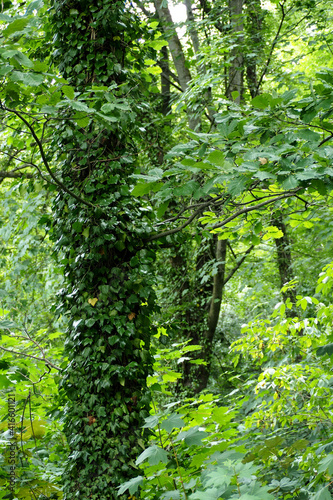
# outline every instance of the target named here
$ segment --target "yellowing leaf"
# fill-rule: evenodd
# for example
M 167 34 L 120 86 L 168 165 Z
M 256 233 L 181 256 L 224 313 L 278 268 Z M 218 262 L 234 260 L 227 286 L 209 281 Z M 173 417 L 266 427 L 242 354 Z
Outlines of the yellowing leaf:
M 82 235 L 86 238 L 90 237 L 89 236 L 89 227 L 86 227 L 82 233 Z
M 94 307 L 98 300 L 97 298 L 89 298 L 88 301 L 88 303 Z
M 268 162 L 267 158 L 261 157 L 259 157 L 259 161 L 261 165 L 264 165 L 268 163 Z

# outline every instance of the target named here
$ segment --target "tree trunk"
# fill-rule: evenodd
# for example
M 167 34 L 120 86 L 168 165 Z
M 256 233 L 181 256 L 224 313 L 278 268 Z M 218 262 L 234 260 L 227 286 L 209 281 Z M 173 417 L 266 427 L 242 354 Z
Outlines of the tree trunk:
M 171 111 L 170 94 L 170 81 L 167 76 L 169 73 L 169 64 L 168 49 L 165 45 L 161 50 L 161 55 L 160 66 L 162 70 L 161 79 L 161 84 L 162 106 L 162 114 L 167 115 Z
M 164 6 L 163 0 L 154 0 L 154 3 L 157 14 L 161 22 L 163 30 L 167 38 L 171 54 L 177 73 L 180 86 L 183 92 L 187 90 L 192 78 L 189 70 L 186 64 L 186 60 L 184 54 L 180 40 L 174 26 L 168 6 Z M 190 129 L 194 130 L 198 127 L 200 122 L 189 109 L 187 111 Z
M 244 30 L 242 12 L 244 0 L 229 0 L 229 7 L 231 27 L 234 36 L 234 40 L 233 42 L 235 46 L 231 51 L 230 58 L 231 56 L 231 65 L 229 71 L 227 93 L 227 97 L 234 100 L 235 102 L 240 103 L 243 96 L 243 82 L 244 66 L 243 49 L 241 46 L 243 39 L 243 28 Z M 238 92 L 238 96 L 233 98 L 233 92 Z
M 184 379 L 184 387 L 190 386 L 194 393 L 198 393 L 207 387 L 211 369 L 211 362 L 214 345 L 214 338 L 220 313 L 225 277 L 225 267 L 226 259 L 227 241 L 214 238 L 215 242 L 215 253 L 217 265 L 217 271 L 213 279 L 213 288 L 209 282 L 208 291 L 211 296 L 207 305 L 208 311 L 205 315 L 204 322 L 199 317 L 197 323 L 192 321 L 193 330 L 192 331 L 192 344 L 201 344 L 202 350 L 198 352 L 194 358 L 202 358 L 206 364 L 198 365 L 189 363 L 185 364 Z M 202 314 L 202 306 L 197 313 Z M 204 327 L 200 332 L 200 326 Z
M 198 53 L 200 48 L 200 44 L 197 30 L 195 28 L 195 21 L 193 12 L 192 7 L 192 0 L 184 0 L 184 3 L 186 7 L 187 15 L 187 21 L 189 24 L 189 31 L 193 47 L 195 53 Z
M 136 119 L 128 121 L 124 113 L 116 122 L 108 123 L 96 122 L 90 113 L 79 125 L 66 120 L 66 115 L 58 123 L 54 135 L 53 147 L 57 154 L 63 181 L 68 189 L 84 198 L 86 203 L 82 204 L 65 192 L 58 193 L 54 210 L 53 236 L 64 267 L 65 285 L 61 295 L 62 303 L 61 312 L 68 320 L 66 351 L 69 361 L 60 384 L 61 391 L 66 397 L 64 430 L 71 452 L 63 478 L 65 498 L 109 500 L 123 498 L 128 495 L 118 496 L 117 486 L 137 475 L 135 460 L 141 450 L 143 420 L 149 409 L 149 399 L 146 387 L 146 378 L 151 369 L 149 316 L 154 306 L 154 293 L 145 275 L 140 273 L 141 262 L 149 263 L 154 253 L 142 250 L 142 236 L 147 226 L 137 203 L 129 194 L 130 177 L 135 167 L 131 158 L 133 147 L 129 141 Z M 145 88 L 136 75 L 130 76 L 126 67 L 126 49 L 140 37 L 139 21 L 125 11 L 123 2 L 111 0 L 87 2 L 76 0 L 70 3 L 55 1 L 52 21 L 56 35 L 55 49 L 61 73 L 79 94 L 92 84 L 96 86 L 117 84 L 119 89 L 126 79 L 133 78 L 128 84 L 131 89 L 138 88 L 137 99 L 141 98 Z M 119 97 L 127 99 L 125 86 L 124 94 L 109 92 L 110 99 L 116 102 Z
M 284 233 L 281 238 L 275 239 L 277 254 L 277 262 L 280 279 L 280 286 L 282 289 L 284 285 L 292 280 L 294 276 L 292 265 L 292 260 L 290 243 L 286 227 L 281 214 L 276 214 L 272 220 L 272 224 Z M 283 301 L 285 302 L 289 299 L 293 305 L 296 303 L 296 297 L 297 293 L 295 287 L 293 287 L 282 293 Z M 294 308 L 286 308 L 286 317 L 295 317 L 296 313 Z
M 262 53 L 264 50 L 262 34 L 262 23 L 263 15 L 260 0 L 246 0 L 247 9 L 246 13 L 248 41 L 247 53 L 245 59 L 247 82 L 251 97 L 253 98 L 260 93 L 260 89 L 258 88 L 257 71 L 258 59 L 262 59 Z

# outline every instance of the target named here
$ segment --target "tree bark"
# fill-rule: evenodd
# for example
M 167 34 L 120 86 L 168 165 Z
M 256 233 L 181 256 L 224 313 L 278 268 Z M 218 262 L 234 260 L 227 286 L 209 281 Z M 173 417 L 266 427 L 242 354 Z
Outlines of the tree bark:
M 214 346 L 214 338 L 220 314 L 222 297 L 225 281 L 226 256 L 227 250 L 227 240 L 216 240 L 216 253 L 217 271 L 213 279 L 213 290 L 210 302 L 207 321 L 207 326 L 204 337 L 202 340 L 202 352 L 198 354 L 201 355 L 207 364 L 198 366 L 196 391 L 199 392 L 207 387 L 211 369 L 211 363 Z
M 272 224 L 278 228 L 283 233 L 282 237 L 275 240 L 277 255 L 277 263 L 280 279 L 280 287 L 283 288 L 283 286 L 294 278 L 291 250 L 290 242 L 285 224 L 281 214 L 276 214 L 272 220 Z M 296 303 L 296 296 L 297 294 L 295 286 L 282 293 L 283 301 L 285 302 L 289 299 L 293 305 Z M 295 317 L 296 313 L 295 308 L 287 308 L 285 313 L 287 317 Z
M 184 54 L 180 40 L 174 26 L 169 8 L 164 6 L 163 0 L 154 0 L 154 3 L 157 14 L 161 22 L 163 30 L 167 37 L 171 55 L 176 69 L 180 85 L 183 92 L 187 90 L 192 78 L 189 70 L 186 64 L 186 60 Z M 189 108 L 187 111 L 190 129 L 194 130 L 198 127 L 200 122 Z
M 229 0 L 229 7 L 231 27 L 232 32 L 235 39 L 234 42 L 235 47 L 231 51 L 230 58 L 231 56 L 231 65 L 229 71 L 227 91 L 226 93 L 228 98 L 233 100 L 237 103 L 241 102 L 243 95 L 243 84 L 244 64 L 243 51 L 241 46 L 243 39 L 243 31 L 244 29 L 242 12 L 244 0 Z M 238 92 L 238 96 L 233 99 L 232 95 L 234 91 Z
M 168 75 L 170 70 L 169 69 L 169 64 L 168 49 L 165 45 L 161 50 L 160 66 L 162 70 L 161 79 L 161 83 L 162 105 L 162 114 L 167 115 L 171 111 L 170 94 L 170 88 L 171 86 L 169 78 L 165 75 Z
M 249 45 L 247 49 L 247 53 L 245 59 L 247 82 L 251 97 L 253 98 L 260 93 L 258 86 L 257 72 L 258 60 L 262 58 L 262 53 L 264 49 L 263 45 L 262 30 L 262 23 L 263 15 L 260 0 L 246 0 L 247 10 L 246 9 L 247 28 Z

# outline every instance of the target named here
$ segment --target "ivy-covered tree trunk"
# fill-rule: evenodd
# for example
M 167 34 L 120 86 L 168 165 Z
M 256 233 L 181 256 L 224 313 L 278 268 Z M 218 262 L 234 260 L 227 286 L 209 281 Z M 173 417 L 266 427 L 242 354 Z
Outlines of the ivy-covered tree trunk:
M 67 399 L 65 410 L 65 433 L 71 451 L 63 480 L 66 499 L 108 500 L 117 498 L 117 486 L 136 475 L 135 459 L 141 451 L 142 426 L 149 404 L 145 382 L 151 366 L 149 350 L 149 316 L 154 304 L 154 294 L 146 278 L 154 254 L 143 249 L 142 237 L 150 225 L 136 201 L 129 193 L 130 177 L 134 169 L 134 151 L 131 139 L 136 131 L 135 96 L 144 89 L 135 73 L 131 76 L 126 62 L 128 50 L 139 54 L 139 22 L 126 10 L 124 2 L 111 0 L 87 2 L 76 0 L 69 2 L 55 1 L 52 22 L 55 33 L 55 56 L 63 75 L 79 96 L 90 85 L 108 92 L 109 109 L 113 111 L 113 119 L 101 125 L 88 116 L 78 115 L 77 126 L 63 118 L 54 134 L 53 148 L 57 150 L 63 184 L 84 199 L 84 204 L 65 192 L 60 192 L 56 200 L 53 231 L 65 270 L 65 285 L 61 295 L 62 300 L 61 313 L 69 317 L 66 347 L 69 362 L 61 382 L 61 387 Z

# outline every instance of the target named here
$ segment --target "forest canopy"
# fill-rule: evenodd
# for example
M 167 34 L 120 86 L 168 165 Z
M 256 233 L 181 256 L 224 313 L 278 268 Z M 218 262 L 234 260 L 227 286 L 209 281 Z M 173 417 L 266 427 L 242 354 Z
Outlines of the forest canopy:
M 333 163 L 333 4 L 319 0 L 154 0 L 100 0 L 2 1 L 0 17 L 0 200 L 0 432 L 0 499 L 122 500 L 126 499 L 201 500 L 329 500 L 332 496 L 333 456 L 332 411 L 333 301 L 332 221 Z

